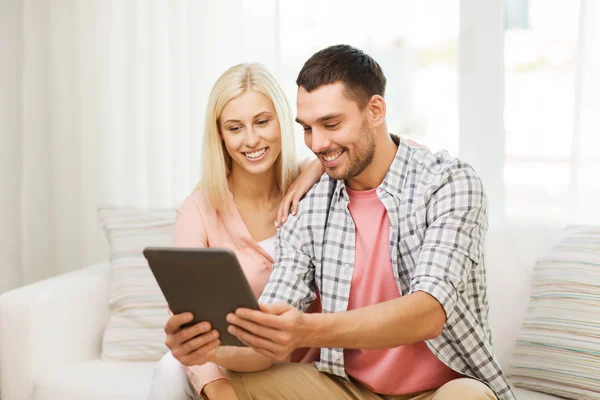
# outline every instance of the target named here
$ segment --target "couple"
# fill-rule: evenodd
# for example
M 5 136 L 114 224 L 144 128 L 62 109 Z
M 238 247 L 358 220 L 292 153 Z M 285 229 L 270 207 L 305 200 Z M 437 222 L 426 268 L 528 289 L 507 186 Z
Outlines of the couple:
M 192 316 L 185 314 L 171 316 L 165 327 L 166 343 L 171 350 L 156 367 L 149 398 L 156 399 L 424 399 L 515 399 L 493 353 L 489 328 L 483 247 L 487 224 L 487 204 L 481 181 L 470 166 L 444 152 L 434 154 L 388 133 L 384 95 L 386 79 L 378 63 L 362 51 L 346 45 L 336 45 L 317 52 L 304 65 L 297 78 L 297 122 L 303 127 L 306 145 L 319 157 L 309 165 L 296 165 L 290 113 L 282 91 L 271 75 L 257 65 L 239 65 L 221 75 L 212 91 L 207 111 L 203 175 L 200 188 L 188 197 L 178 211 L 175 229 L 175 245 L 190 247 L 229 247 L 235 252 L 260 304 L 260 311 L 241 309 L 227 316 L 229 331 L 250 347 L 242 348 L 219 346 L 218 333 L 206 322 L 180 329 Z M 279 227 L 275 240 L 273 219 Z

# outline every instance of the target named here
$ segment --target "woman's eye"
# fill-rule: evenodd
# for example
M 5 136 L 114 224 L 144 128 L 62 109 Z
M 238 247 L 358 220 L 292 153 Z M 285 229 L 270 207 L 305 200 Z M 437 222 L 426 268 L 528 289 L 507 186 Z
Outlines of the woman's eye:
M 305 132 L 309 132 L 313 129 L 309 127 L 308 127 L 304 127 L 303 130 Z
M 262 126 L 266 125 L 269 121 L 267 120 L 260 120 L 256 122 L 257 125 L 261 125 Z
M 233 126 L 227 129 L 231 132 L 235 132 L 234 133 L 239 131 L 241 128 L 237 126 Z

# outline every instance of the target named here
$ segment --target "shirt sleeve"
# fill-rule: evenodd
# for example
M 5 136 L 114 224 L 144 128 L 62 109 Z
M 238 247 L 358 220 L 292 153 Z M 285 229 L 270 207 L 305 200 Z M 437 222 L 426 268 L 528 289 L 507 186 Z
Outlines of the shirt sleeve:
M 316 293 L 314 279 L 314 266 L 311 260 L 311 246 L 310 241 L 304 238 L 306 230 L 305 224 L 306 216 L 306 211 L 302 209 L 302 202 L 300 202 L 299 211 L 296 216 L 290 215 L 289 220 L 278 229 L 276 244 L 276 255 L 272 273 L 266 286 L 259 300 L 260 303 L 267 304 L 283 301 L 302 311 L 306 311 L 316 298 Z
M 198 202 L 192 196 L 188 197 L 177 211 L 174 229 L 174 247 L 182 247 L 203 248 L 208 246 L 207 234 Z M 185 371 L 198 395 L 200 396 L 204 386 L 214 381 L 227 378 L 222 374 L 218 365 L 211 363 L 207 363 L 203 365 L 188 367 L 184 367 Z
M 206 385 L 215 381 L 222 379 L 227 379 L 223 374 L 220 369 L 218 365 L 211 363 L 206 363 L 206 364 L 197 366 L 185 367 L 186 374 L 187 374 L 194 389 L 200 398 L 202 398 L 202 391 Z
M 446 172 L 440 185 L 430 198 L 427 207 L 427 227 L 420 251 L 415 273 L 410 284 L 411 292 L 423 291 L 437 299 L 444 309 L 448 322 L 455 316 L 455 307 L 459 296 L 465 289 L 472 270 L 479 264 L 482 257 L 484 237 L 487 230 L 487 201 L 481 181 L 472 168 L 466 164 L 455 161 Z

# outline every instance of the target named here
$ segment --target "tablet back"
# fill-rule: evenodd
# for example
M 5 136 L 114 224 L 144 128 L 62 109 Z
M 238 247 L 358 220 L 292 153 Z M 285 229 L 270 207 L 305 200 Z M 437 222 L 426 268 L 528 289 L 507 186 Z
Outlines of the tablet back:
M 239 307 L 258 309 L 257 301 L 234 253 L 230 249 L 208 248 L 182 248 L 148 247 L 143 252 L 172 312 L 178 314 L 185 312 L 191 312 L 194 317 L 192 322 L 184 325 L 184 327 L 203 321 L 209 321 L 214 329 L 219 330 L 221 345 L 234 346 L 244 346 L 237 338 L 227 332 L 227 326 L 226 315 Z

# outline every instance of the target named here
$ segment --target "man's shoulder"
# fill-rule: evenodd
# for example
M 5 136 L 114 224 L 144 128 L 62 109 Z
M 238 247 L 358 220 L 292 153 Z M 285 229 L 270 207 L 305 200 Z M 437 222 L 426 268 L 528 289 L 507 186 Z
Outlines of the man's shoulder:
M 298 204 L 298 212 L 294 215 L 290 214 L 287 221 L 283 226 L 285 232 L 289 229 L 294 230 L 300 230 L 312 227 L 317 224 L 324 223 L 330 206 L 334 191 L 337 186 L 337 181 L 326 174 L 323 174 L 319 181 L 305 194 Z
M 410 164 L 409 169 L 413 174 L 422 184 L 440 186 L 458 176 L 465 177 L 471 180 L 479 182 L 479 177 L 473 168 L 466 162 L 452 155 L 448 151 L 444 150 L 436 152 L 432 152 L 427 149 L 419 147 L 411 147 L 412 156 L 410 160 Z

